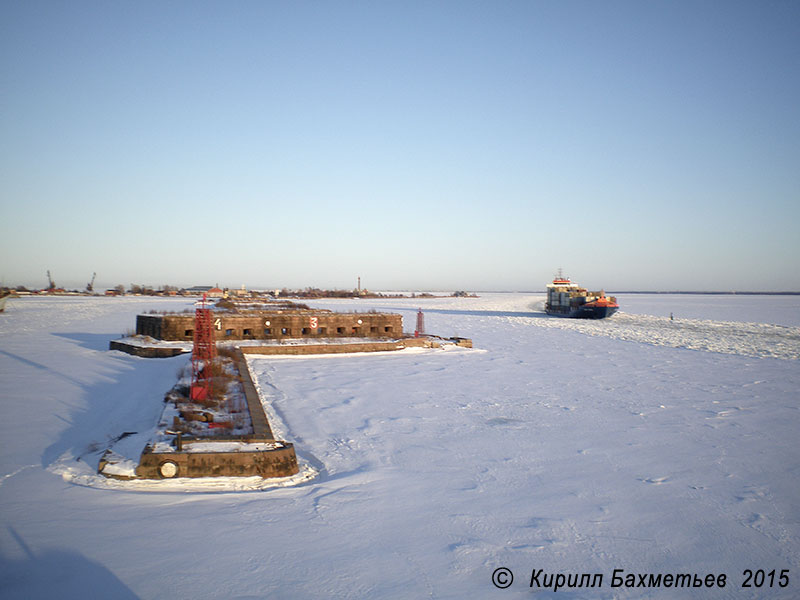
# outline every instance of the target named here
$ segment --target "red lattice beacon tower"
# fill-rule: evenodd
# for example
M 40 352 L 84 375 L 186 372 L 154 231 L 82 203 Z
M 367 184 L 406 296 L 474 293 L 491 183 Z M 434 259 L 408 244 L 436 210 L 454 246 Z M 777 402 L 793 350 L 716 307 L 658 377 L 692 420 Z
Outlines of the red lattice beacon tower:
M 419 337 L 420 335 L 424 335 L 425 332 L 424 327 L 424 316 L 422 311 L 420 307 L 417 314 L 415 334 L 415 337 Z
M 193 336 L 192 369 L 192 381 L 190 394 L 191 400 L 204 401 L 210 398 L 211 392 L 211 370 L 204 368 L 216 357 L 216 349 L 211 308 L 206 308 L 206 295 L 204 294 L 201 307 L 197 308 L 195 314 L 195 324 Z

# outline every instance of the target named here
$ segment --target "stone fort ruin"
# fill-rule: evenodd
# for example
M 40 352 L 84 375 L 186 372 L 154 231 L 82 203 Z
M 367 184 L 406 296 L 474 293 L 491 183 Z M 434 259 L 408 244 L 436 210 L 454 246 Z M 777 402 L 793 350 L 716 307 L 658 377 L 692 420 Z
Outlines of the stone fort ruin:
M 193 388 L 179 383 L 165 397 L 166 404 L 156 432 L 142 452 L 134 472 L 119 466 L 125 463 L 109 447 L 100 462 L 97 470 L 108 477 L 120 479 L 165 479 L 181 477 L 259 476 L 265 478 L 294 476 L 299 470 L 293 444 L 275 438 L 248 369 L 246 354 L 315 354 L 396 351 L 411 347 L 439 348 L 444 344 L 472 347 L 471 340 L 464 338 L 443 338 L 422 333 L 404 334 L 402 315 L 374 311 L 350 313 L 308 308 L 302 305 L 238 306 L 231 302 L 227 307 L 211 309 L 204 305 L 193 312 L 148 314 L 138 314 L 136 320 L 136 337 L 110 341 L 110 348 L 145 357 L 168 357 L 188 351 L 186 342 L 193 342 L 193 364 L 203 365 L 195 374 L 210 373 L 215 365 L 229 374 L 220 401 L 196 397 Z M 210 341 L 209 350 L 223 347 L 230 356 L 222 369 L 212 351 L 205 359 L 198 353 L 205 343 L 201 339 Z M 208 381 L 224 379 L 220 374 L 202 375 Z

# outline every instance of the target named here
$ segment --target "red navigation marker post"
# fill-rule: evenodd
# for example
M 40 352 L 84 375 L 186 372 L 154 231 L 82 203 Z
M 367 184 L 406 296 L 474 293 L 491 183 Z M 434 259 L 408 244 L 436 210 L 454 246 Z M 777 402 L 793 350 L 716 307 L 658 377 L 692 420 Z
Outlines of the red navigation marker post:
M 421 307 L 418 311 L 417 316 L 415 333 L 415 337 L 419 337 L 420 335 L 424 335 L 425 331 L 424 330 L 424 316 Z
M 192 373 L 192 381 L 190 393 L 190 398 L 201 402 L 209 399 L 211 394 L 211 371 L 207 368 L 216 356 L 216 348 L 211 309 L 206 307 L 206 295 L 204 294 L 201 307 L 196 309 L 195 316 L 195 326 L 193 334 Z

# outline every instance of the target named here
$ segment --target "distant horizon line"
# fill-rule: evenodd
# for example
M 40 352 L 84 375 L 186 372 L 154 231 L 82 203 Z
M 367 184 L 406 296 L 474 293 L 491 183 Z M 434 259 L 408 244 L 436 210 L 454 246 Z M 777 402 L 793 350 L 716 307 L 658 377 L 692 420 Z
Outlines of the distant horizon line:
M 800 295 L 800 291 L 785 290 L 781 291 L 735 290 L 605 290 L 609 294 L 706 295 L 782 295 L 787 296 Z M 391 294 L 396 293 L 443 293 L 452 294 L 458 291 L 477 294 L 500 293 L 547 294 L 546 289 L 541 290 L 477 289 L 463 288 L 455 289 L 409 288 L 387 289 L 388 288 L 372 289 L 363 288 L 362 291 Z M 311 289 L 318 289 L 322 291 L 347 291 L 348 288 L 318 288 L 314 286 L 297 287 L 293 288 L 286 286 L 279 288 L 262 286 L 246 287 L 248 291 L 263 292 L 284 289 L 290 292 Z M 23 285 L 16 286 L 4 285 L 4 289 L 13 291 L 18 287 L 22 287 L 33 293 L 44 291 L 48 288 L 29 288 Z M 66 292 L 83 294 L 88 293 L 86 289 L 59 287 Z M 168 285 L 169 287 L 178 291 L 207 286 L 189 286 L 183 287 Z M 101 295 L 105 289 L 115 289 L 99 287 L 89 294 Z M 152 286 L 143 285 L 143 287 L 158 291 L 163 290 L 165 286 Z M 233 290 L 242 288 L 222 286 L 223 289 Z

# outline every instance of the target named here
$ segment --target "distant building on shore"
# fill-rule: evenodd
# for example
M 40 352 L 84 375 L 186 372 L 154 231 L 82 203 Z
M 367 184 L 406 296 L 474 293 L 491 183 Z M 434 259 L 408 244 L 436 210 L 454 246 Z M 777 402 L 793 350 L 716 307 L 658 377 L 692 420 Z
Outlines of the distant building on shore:
M 224 294 L 223 290 L 217 287 L 207 286 L 194 286 L 189 288 L 185 288 L 183 291 L 184 294 L 189 295 L 205 295 L 212 298 L 222 298 Z

